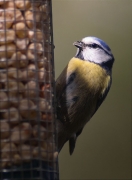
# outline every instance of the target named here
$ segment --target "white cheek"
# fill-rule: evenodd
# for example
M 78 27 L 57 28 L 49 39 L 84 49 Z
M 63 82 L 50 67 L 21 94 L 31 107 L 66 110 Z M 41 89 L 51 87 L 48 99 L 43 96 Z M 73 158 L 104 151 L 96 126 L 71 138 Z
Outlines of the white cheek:
M 86 60 L 100 64 L 103 62 L 106 62 L 108 59 L 110 57 L 101 50 L 99 49 L 95 49 L 87 48 L 89 49 L 85 49 L 83 52 L 84 59 Z
M 83 50 L 83 56 L 85 60 L 91 61 L 93 59 L 94 55 L 94 53 L 90 50 L 92 49 L 87 48 Z

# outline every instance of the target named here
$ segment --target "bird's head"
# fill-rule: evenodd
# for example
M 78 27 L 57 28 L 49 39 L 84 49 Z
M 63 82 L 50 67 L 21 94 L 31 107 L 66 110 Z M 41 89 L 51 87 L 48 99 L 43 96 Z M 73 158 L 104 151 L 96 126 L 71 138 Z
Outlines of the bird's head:
M 77 41 L 73 43 L 77 48 L 77 52 L 75 56 L 76 57 L 83 60 L 92 62 L 98 64 L 103 67 L 108 69 L 111 70 L 114 61 L 114 57 L 112 53 L 110 48 L 109 47 L 104 41 L 96 37 L 86 37 L 81 40 L 82 41 Z

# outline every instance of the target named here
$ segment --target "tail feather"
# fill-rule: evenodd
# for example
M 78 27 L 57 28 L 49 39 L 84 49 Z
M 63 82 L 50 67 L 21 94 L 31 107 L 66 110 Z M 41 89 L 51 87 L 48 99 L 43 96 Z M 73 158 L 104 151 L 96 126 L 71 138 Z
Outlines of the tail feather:
M 71 156 L 72 154 L 73 153 L 75 148 L 76 142 L 77 137 L 76 134 L 73 134 L 71 138 L 69 140 L 69 152 Z

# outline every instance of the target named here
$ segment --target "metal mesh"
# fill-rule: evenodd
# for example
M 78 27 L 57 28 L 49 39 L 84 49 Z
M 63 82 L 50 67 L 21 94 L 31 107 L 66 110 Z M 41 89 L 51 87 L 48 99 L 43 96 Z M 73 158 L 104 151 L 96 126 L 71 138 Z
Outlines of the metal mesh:
M 51 180 L 58 179 L 57 170 L 57 156 L 55 138 L 55 127 L 54 96 L 54 75 L 53 52 L 52 21 L 52 13 L 51 0 L 0 0 L 0 179 L 23 180 Z

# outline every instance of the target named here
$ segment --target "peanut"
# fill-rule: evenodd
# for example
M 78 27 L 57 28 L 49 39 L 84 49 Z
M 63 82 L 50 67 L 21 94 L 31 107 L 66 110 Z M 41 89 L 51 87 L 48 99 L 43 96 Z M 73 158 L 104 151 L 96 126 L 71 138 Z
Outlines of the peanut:
M 49 135 L 50 134 L 47 130 L 47 129 L 42 126 L 36 125 L 33 127 L 33 136 L 36 138 L 38 138 L 39 136 L 40 140 L 47 139 L 47 138 Z
M 36 70 L 36 66 L 33 64 L 32 64 L 28 65 L 28 66 L 24 71 L 23 69 L 22 76 L 23 81 L 24 80 L 28 80 L 35 79 L 36 76 L 37 78 Z
M 24 100 L 21 100 L 19 104 L 20 114 L 23 118 L 30 120 L 35 120 L 37 117 L 37 113 L 35 103 L 34 105 L 33 101 L 26 99 L 22 99 Z
M 0 91 L 0 109 L 5 109 L 9 107 L 9 104 L 7 94 L 4 92 Z
M 26 23 L 28 27 L 28 28 L 32 29 L 34 26 L 34 22 L 39 22 L 41 18 L 41 14 L 38 8 L 37 7 L 33 7 L 33 6 L 29 9 L 31 10 L 26 11 L 25 14 Z
M 37 91 L 37 83 L 34 81 L 30 81 L 25 85 L 25 89 L 24 93 L 25 97 L 33 98 L 37 96 L 38 92 Z
M 20 143 L 25 142 L 29 140 L 31 136 L 32 130 L 32 128 L 30 124 L 28 123 L 23 123 L 13 128 L 12 131 L 11 138 L 11 142 L 12 142 L 16 144 L 22 144 Z
M 20 0 L 15 0 L 15 3 L 16 7 L 22 10 L 23 10 L 27 9 L 31 7 L 31 4 L 29 0 L 22 1 Z
M 27 47 L 29 43 L 29 39 L 28 38 L 22 39 L 18 39 L 17 37 L 16 42 L 16 46 L 17 46 L 19 50 L 26 50 Z
M 10 133 L 9 126 L 7 122 L 5 121 L 0 121 L 0 139 L 4 139 L 9 137 Z
M 8 111 L 2 113 L 4 114 L 2 115 L 4 119 L 7 119 L 9 123 L 14 125 L 19 123 L 21 119 L 21 118 L 17 109 L 13 107 L 11 108 L 9 108 Z
M 19 152 L 21 155 L 23 160 L 27 160 L 26 161 L 31 159 L 32 155 L 32 150 L 30 146 L 28 145 L 23 144 L 19 146 L 18 147 Z
M 13 28 L 15 32 L 17 37 L 20 38 L 26 38 L 28 34 L 28 31 L 25 23 L 23 22 L 18 22 L 14 24 L 13 27 Z
M 13 66 L 19 68 L 23 68 L 28 66 L 28 60 L 26 56 L 27 55 L 22 54 L 19 50 L 18 52 L 14 53 L 11 58 L 8 62 L 9 66 Z
M 15 31 L 13 30 L 10 30 L 6 31 L 0 31 L 0 44 L 5 44 L 13 42 L 15 39 Z
M 9 58 L 13 55 L 12 54 L 16 51 L 16 47 L 12 42 L 11 44 L 1 45 L 0 48 L 0 58 L 4 57 Z
M 40 98 L 39 101 L 39 109 L 42 111 L 47 112 L 51 111 L 51 105 L 49 103 L 46 99 Z
M 17 148 L 14 143 L 8 143 L 3 147 L 1 155 L 2 163 L 0 165 L 1 168 L 3 168 L 7 166 L 11 166 L 12 165 L 14 160 L 14 156 L 15 156 L 17 152 Z

